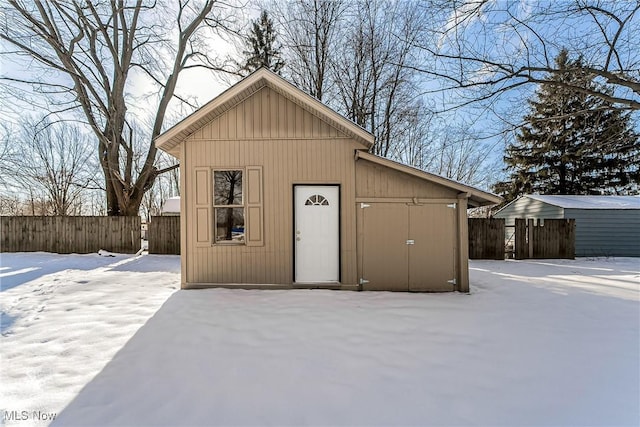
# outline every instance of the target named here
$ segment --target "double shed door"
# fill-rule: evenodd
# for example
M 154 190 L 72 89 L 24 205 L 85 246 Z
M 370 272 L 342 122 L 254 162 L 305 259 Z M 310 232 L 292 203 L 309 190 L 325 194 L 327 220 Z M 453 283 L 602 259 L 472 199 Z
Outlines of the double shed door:
M 441 292 L 454 290 L 457 227 L 456 222 L 456 209 L 442 203 L 417 205 L 402 203 L 368 203 L 361 210 L 359 229 L 361 230 L 361 276 L 364 290 L 379 290 Z

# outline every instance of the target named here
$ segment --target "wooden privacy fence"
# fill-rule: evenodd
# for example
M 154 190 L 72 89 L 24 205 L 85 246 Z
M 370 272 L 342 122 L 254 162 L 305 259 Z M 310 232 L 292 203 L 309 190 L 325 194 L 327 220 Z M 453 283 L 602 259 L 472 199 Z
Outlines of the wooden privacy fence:
M 150 219 L 148 226 L 148 239 L 149 243 L 148 252 L 151 254 L 180 254 L 180 216 L 155 216 Z
M 575 255 L 575 219 L 546 219 L 542 222 L 533 220 L 515 219 L 514 250 L 516 259 L 539 258 L 556 259 L 560 258 L 573 259 Z M 505 253 L 505 219 L 487 218 L 470 218 L 468 222 L 469 226 L 469 259 L 504 259 Z
M 40 251 L 58 253 L 92 253 L 102 249 L 112 252 L 121 253 L 135 253 L 139 251 L 141 246 L 141 221 L 139 217 L 51 216 L 2 216 L 0 220 L 1 239 L 0 244 L 0 252 L 29 252 Z
M 492 259 L 499 260 L 504 259 L 505 251 L 505 220 L 493 218 L 468 218 L 469 247 L 469 259 Z
M 558 259 L 556 258 L 573 259 L 575 256 L 575 219 L 546 219 L 541 223 L 539 218 L 535 223 L 533 219 L 527 220 L 523 219 L 515 219 L 515 259 L 535 258 Z

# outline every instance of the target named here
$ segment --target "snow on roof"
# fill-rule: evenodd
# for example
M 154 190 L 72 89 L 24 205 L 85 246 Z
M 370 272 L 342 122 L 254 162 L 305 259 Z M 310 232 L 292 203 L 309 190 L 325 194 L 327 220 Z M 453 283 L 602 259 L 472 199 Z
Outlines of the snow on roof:
M 180 197 L 178 196 L 176 197 L 171 197 L 167 199 L 162 207 L 161 213 L 162 211 L 163 215 L 165 213 L 180 213 Z
M 526 197 L 563 208 L 572 209 L 640 209 L 640 196 L 625 196 L 605 195 L 597 196 L 575 195 L 526 195 Z

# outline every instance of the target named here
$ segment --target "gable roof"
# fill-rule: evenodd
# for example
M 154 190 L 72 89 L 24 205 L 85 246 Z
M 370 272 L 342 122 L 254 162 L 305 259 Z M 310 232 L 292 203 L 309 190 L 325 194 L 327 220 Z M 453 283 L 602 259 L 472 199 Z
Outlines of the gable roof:
M 459 182 L 451 179 L 427 172 L 417 168 L 369 153 L 362 151 L 356 151 L 356 158 L 366 160 L 398 171 L 458 191 L 461 193 L 468 193 L 470 207 L 493 205 L 501 203 L 503 199 L 499 196 Z
M 631 196 L 599 195 L 594 196 L 584 195 L 525 195 L 525 197 L 545 203 L 567 209 L 640 209 L 640 196 Z
M 172 150 L 196 131 L 224 113 L 242 102 L 263 88 L 268 87 L 305 109 L 363 145 L 364 148 L 369 148 L 373 145 L 374 139 L 373 135 L 324 104 L 266 68 L 260 68 L 234 85 L 190 115 L 160 135 L 155 138 L 156 147 L 168 152 Z

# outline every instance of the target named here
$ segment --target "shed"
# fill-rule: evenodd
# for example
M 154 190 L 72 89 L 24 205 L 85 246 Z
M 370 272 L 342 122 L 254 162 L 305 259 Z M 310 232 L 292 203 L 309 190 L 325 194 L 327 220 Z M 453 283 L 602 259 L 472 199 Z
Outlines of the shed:
M 575 256 L 640 256 L 640 196 L 592 196 L 570 195 L 524 195 L 506 205 L 495 214 L 495 218 L 504 218 L 507 226 L 513 225 L 516 218 L 536 219 L 575 219 L 576 227 Z
M 371 134 L 267 69 L 259 69 L 156 138 L 156 146 L 178 158 L 181 164 L 181 239 L 182 289 L 218 286 L 249 288 L 321 288 L 363 290 L 433 291 L 468 291 L 467 207 L 497 204 L 501 199 L 493 194 L 367 153 L 374 141 Z

